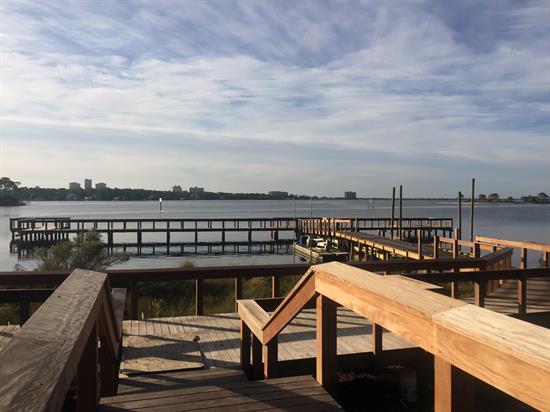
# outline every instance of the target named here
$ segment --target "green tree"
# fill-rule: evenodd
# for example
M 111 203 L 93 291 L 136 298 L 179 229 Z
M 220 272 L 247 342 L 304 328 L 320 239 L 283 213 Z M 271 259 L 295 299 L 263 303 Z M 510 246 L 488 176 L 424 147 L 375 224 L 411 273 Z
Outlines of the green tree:
M 495 201 L 499 199 L 499 197 L 498 193 L 493 193 L 489 195 L 488 196 L 488 200 L 491 201 Z
M 100 271 L 115 263 L 125 261 L 129 258 L 126 254 L 109 254 L 105 244 L 98 233 L 92 230 L 76 236 L 75 240 L 66 241 L 59 243 L 48 248 L 38 248 L 35 252 L 35 256 L 40 262 L 37 269 L 43 271 L 72 270 L 77 268 Z
M 18 187 L 20 184 L 20 182 L 16 182 L 12 181 L 9 177 L 0 177 L 0 190 L 3 192 L 9 192 L 16 191 Z
M 484 194 L 479 194 L 478 199 L 480 201 L 485 201 L 487 200 L 487 196 Z

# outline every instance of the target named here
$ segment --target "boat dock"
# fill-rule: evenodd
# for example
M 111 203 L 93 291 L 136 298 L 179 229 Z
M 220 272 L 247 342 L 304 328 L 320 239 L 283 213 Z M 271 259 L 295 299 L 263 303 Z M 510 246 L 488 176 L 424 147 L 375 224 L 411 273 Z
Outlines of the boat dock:
M 309 219 L 298 219 L 287 217 L 257 218 L 214 218 L 192 219 L 94 219 L 59 217 L 37 217 L 33 218 L 10 218 L 11 243 L 10 247 L 11 252 L 23 255 L 37 246 L 48 246 L 71 238 L 87 231 L 94 230 L 102 235 L 110 251 L 118 250 L 138 255 L 151 254 L 177 255 L 205 253 L 264 253 L 289 252 L 292 244 L 302 234 L 312 233 L 309 229 Z M 438 219 L 408 218 L 401 221 L 403 233 L 419 227 L 427 236 L 433 234 L 450 234 L 452 230 L 452 219 Z M 392 232 L 392 219 L 376 218 L 346 218 L 341 221 L 352 222 L 354 228 L 364 232 L 384 234 Z M 322 218 L 313 218 L 313 222 Z

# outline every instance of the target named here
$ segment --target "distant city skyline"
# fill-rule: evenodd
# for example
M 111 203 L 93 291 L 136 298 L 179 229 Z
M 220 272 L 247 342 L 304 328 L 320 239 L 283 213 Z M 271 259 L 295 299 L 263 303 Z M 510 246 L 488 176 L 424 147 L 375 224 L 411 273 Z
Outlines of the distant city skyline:
M 108 182 L 109 187 L 140 187 L 169 191 L 174 185 L 203 187 L 214 192 L 266 192 L 274 190 L 341 197 L 345 188 L 357 192 L 357 196 L 390 197 L 392 187 L 403 183 L 406 197 L 452 197 L 459 190 L 468 195 L 471 177 L 477 177 L 477 192 L 517 196 L 550 191 L 550 34 L 548 1 L 450 2 L 324 2 L 320 1 L 184 2 L 65 2 L 52 0 L 45 2 L 0 2 L 0 172 L 28 186 L 68 187 L 68 181 Z

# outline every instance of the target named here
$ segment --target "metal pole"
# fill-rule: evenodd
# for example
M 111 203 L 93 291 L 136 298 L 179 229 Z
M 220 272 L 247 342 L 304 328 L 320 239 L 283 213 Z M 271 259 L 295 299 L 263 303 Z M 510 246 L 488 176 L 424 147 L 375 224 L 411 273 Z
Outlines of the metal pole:
M 457 199 L 458 205 L 458 224 L 457 239 L 459 240 L 461 239 L 462 231 L 462 194 L 459 190 Z
M 402 237 L 402 209 L 403 191 L 403 187 L 401 184 L 399 187 L 399 235 L 398 237 L 401 241 Z
M 394 227 L 395 209 L 395 187 L 393 187 L 392 190 L 392 199 L 391 218 L 391 232 L 390 230 L 391 237 L 393 240 L 394 232 Z
M 470 241 L 473 242 L 474 238 L 474 213 L 475 193 L 475 178 L 472 178 L 471 197 L 470 218 Z

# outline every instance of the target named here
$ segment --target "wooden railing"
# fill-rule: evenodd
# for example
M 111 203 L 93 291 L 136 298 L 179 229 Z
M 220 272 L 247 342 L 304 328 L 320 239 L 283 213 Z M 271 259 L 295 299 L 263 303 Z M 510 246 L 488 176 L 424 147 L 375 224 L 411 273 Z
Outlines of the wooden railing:
M 99 397 L 116 395 L 122 338 L 122 324 L 125 290 L 111 290 L 106 274 L 81 270 L 74 270 L 14 336 L 0 353 L 0 411 L 54 411 L 61 410 L 72 382 L 76 375 L 76 404 L 78 412 L 96 410 Z
M 458 410 L 458 405 L 462 404 L 460 410 L 473 410 L 474 404 L 464 405 L 468 400 L 473 401 L 473 381 L 469 374 L 537 409 L 547 410 L 550 403 L 548 384 L 550 380 L 550 355 L 547 329 L 471 305 L 433 292 L 428 289 L 392 276 L 382 276 L 343 264 L 334 262 L 312 267 L 270 316 L 254 301 L 242 300 L 237 303 L 241 321 L 241 364 L 244 370 L 255 375 L 268 378 L 277 376 L 277 335 L 307 305 L 315 299 L 317 311 L 317 339 L 316 378 L 329 392 L 334 393 L 336 384 L 337 343 L 336 334 L 336 305 L 343 305 L 373 322 L 373 352 L 380 352 L 382 348 L 382 328 L 389 330 L 434 355 L 435 395 L 434 405 L 436 411 Z M 488 273 L 465 272 L 470 279 L 478 281 Z M 512 277 L 510 271 L 495 271 L 489 276 Z M 425 275 L 448 280 L 457 273 Z M 550 276 L 550 269 L 536 269 L 541 276 Z M 519 270 L 519 276 L 528 277 L 535 274 Z
M 111 286 L 128 288 L 130 301 L 129 314 L 131 319 L 138 319 L 138 305 L 140 284 L 144 282 L 173 281 L 195 281 L 195 315 L 204 314 L 204 281 L 211 279 L 226 279 L 234 281 L 234 293 L 235 301 L 243 297 L 243 280 L 254 277 L 266 277 L 271 278 L 271 298 L 281 296 L 280 284 L 283 277 L 288 276 L 302 276 L 309 268 L 310 264 L 290 264 L 286 265 L 269 265 L 191 268 L 140 269 L 106 270 Z M 24 323 L 29 314 L 29 302 L 40 302 L 46 299 L 53 289 L 42 289 L 44 285 L 54 287 L 64 281 L 68 276 L 70 272 L 50 272 L 30 271 L 28 272 L 0 272 L 0 286 L 17 286 L 17 289 L 0 289 L 0 303 L 18 303 L 20 307 L 20 323 Z M 475 269 L 482 270 L 486 268 L 486 259 L 482 258 L 477 259 L 465 258 L 451 259 L 443 258 L 438 260 L 423 261 L 403 260 L 381 261 L 350 262 L 350 264 L 371 271 L 385 273 L 401 272 L 454 270 L 458 271 Z M 21 284 L 28 288 L 34 285 L 40 285 L 41 289 L 21 289 Z
M 302 233 L 323 236 L 335 236 L 336 232 L 341 231 L 369 231 L 376 230 L 390 233 L 392 237 L 401 231 L 415 231 L 420 230 L 430 232 L 436 235 L 439 232 L 443 234 L 451 234 L 453 230 L 453 218 L 403 218 L 399 220 L 388 218 L 322 218 L 303 218 L 297 219 L 297 232 Z

